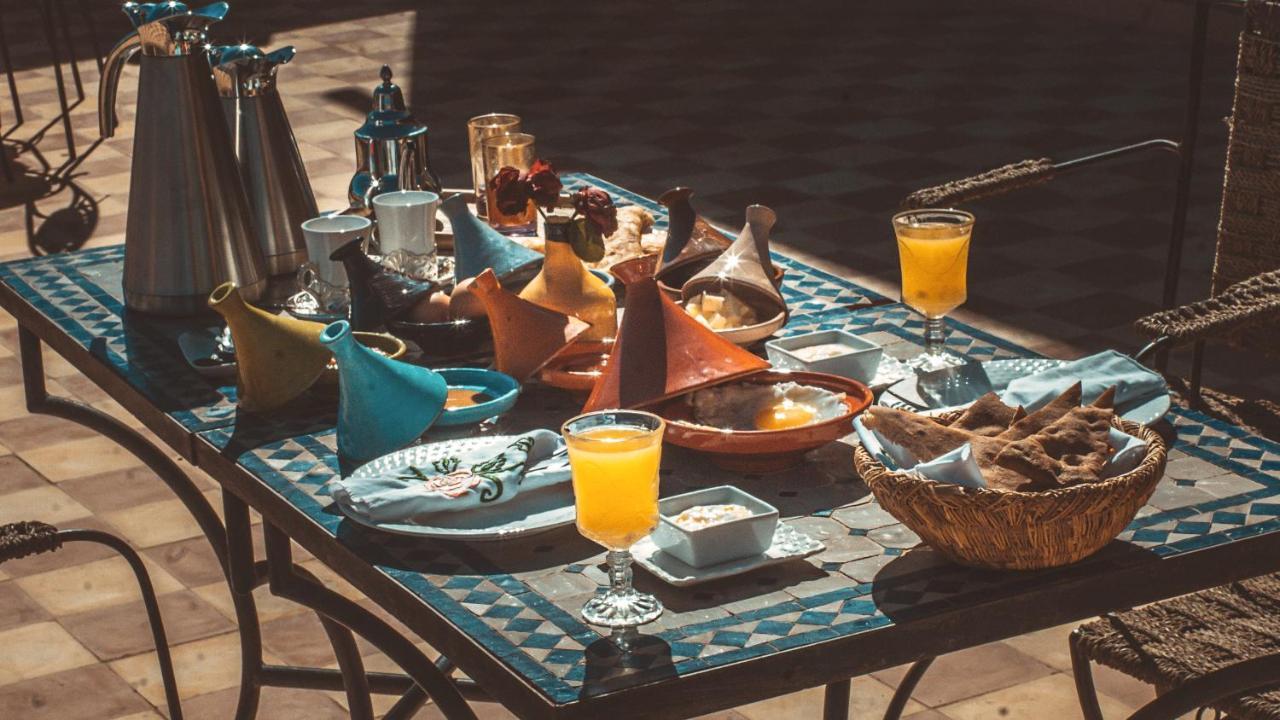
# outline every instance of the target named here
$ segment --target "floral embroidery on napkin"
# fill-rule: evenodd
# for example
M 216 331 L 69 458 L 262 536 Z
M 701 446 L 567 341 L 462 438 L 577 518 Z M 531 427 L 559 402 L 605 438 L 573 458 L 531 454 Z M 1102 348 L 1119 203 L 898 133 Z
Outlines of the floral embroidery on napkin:
M 432 461 L 433 474 L 428 474 L 416 466 L 409 466 L 410 475 L 401 475 L 400 479 L 417 479 L 424 483 L 423 492 L 437 492 L 449 498 L 462 497 L 487 480 L 489 484 L 480 488 L 479 498 L 482 503 L 492 502 L 501 497 L 505 490 L 505 480 L 502 475 L 510 471 L 523 468 L 535 440 L 530 437 L 522 437 L 509 445 L 505 450 L 516 450 L 525 456 L 518 462 L 510 461 L 505 451 L 491 458 L 473 465 L 469 468 L 461 468 L 461 460 L 456 455 Z M 520 479 L 517 475 L 517 485 Z

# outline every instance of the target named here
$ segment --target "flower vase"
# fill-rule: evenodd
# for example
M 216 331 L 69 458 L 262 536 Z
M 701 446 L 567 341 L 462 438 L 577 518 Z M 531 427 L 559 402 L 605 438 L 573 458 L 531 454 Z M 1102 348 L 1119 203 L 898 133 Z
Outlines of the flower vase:
M 340 458 L 356 466 L 409 445 L 423 434 L 442 414 L 449 389 L 443 377 L 430 369 L 386 357 L 360 344 L 355 338 L 348 321 L 337 321 L 324 328 L 319 340 L 331 350 L 338 363 L 339 389 L 337 444 Z
M 574 316 L 591 324 L 591 328 L 578 337 L 580 341 L 598 341 L 613 340 L 617 331 L 617 298 L 606 283 L 587 269 L 570 244 L 567 233 L 571 223 L 569 217 L 553 216 L 546 219 L 545 261 L 541 270 L 519 293 L 520 298 L 565 314 Z
M 441 202 L 440 211 L 449 219 L 454 237 L 455 281 L 459 282 L 477 276 L 486 269 L 492 269 L 500 282 L 509 287 L 519 287 L 536 274 L 543 259 L 541 254 L 509 239 L 478 219 L 471 212 L 464 198 L 459 194 Z
M 208 305 L 226 319 L 235 348 L 238 382 L 238 404 L 241 409 L 252 412 L 267 411 L 281 407 L 305 391 L 320 378 L 331 357 L 329 350 L 320 341 L 319 336 L 325 325 L 282 315 L 274 315 L 246 303 L 234 282 L 226 282 L 216 288 L 209 296 Z

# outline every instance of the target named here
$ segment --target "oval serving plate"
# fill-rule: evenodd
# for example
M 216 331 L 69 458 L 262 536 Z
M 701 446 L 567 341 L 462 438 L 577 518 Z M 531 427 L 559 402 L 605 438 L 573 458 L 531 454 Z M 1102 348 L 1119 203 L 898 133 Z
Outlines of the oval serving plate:
M 395 534 L 438 539 L 479 541 L 502 540 L 542 533 L 573 523 L 576 517 L 572 484 L 568 479 L 561 483 L 521 493 L 508 502 L 464 511 L 431 513 L 416 523 L 376 523 L 344 513 L 350 520 L 366 527 Z M 434 442 L 403 449 L 376 459 L 356 469 L 352 475 L 370 477 L 404 470 L 410 465 L 422 466 L 436 459 L 469 451 L 481 445 L 508 443 L 516 436 L 504 435 L 492 435 Z M 557 461 L 568 464 L 567 456 L 561 455 Z M 341 512 L 341 504 L 335 504 Z

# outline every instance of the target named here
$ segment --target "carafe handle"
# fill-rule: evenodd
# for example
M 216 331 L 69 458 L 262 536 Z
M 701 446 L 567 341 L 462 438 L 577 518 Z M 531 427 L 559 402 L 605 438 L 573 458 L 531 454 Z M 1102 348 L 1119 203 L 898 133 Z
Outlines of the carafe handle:
M 98 108 L 99 115 L 100 135 L 103 139 L 112 137 L 118 124 L 115 107 L 118 86 L 122 71 L 127 62 L 142 49 L 141 37 L 135 31 L 122 38 L 105 58 L 99 89 Z

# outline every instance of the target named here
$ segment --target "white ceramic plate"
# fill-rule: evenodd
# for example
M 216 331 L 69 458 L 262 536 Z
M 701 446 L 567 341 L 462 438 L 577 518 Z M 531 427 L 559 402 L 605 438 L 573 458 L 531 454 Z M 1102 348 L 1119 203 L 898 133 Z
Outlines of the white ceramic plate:
M 508 502 L 463 511 L 435 513 L 425 516 L 418 523 L 378 523 L 343 512 L 352 520 L 367 527 L 397 534 L 440 539 L 476 541 L 503 540 L 537 534 L 573 523 L 576 516 L 571 482 L 566 481 L 554 485 L 522 492 Z M 432 460 L 469 451 L 481 445 L 510 443 L 515 436 L 490 435 L 437 442 L 414 446 L 378 458 L 358 468 L 352 476 L 374 476 L 392 472 L 401 472 L 410 465 L 425 466 Z
M 823 543 L 798 531 L 784 522 L 780 522 L 776 528 L 772 544 L 763 554 L 702 568 L 695 568 L 660 550 L 648 536 L 632 546 L 631 553 L 636 563 L 647 571 L 670 585 L 681 587 L 706 582 L 736 575 L 814 554 L 824 549 Z
M 1063 365 L 1066 361 L 1043 358 L 1020 358 L 987 361 L 981 364 L 993 390 L 998 393 L 1004 391 L 1013 380 Z M 895 383 L 882 393 L 876 404 L 931 414 L 967 407 L 967 403 L 948 407 L 936 407 L 919 393 L 914 374 Z M 1166 415 L 1171 406 L 1171 400 L 1167 392 L 1134 404 L 1121 405 L 1117 410 L 1121 418 L 1144 425 L 1149 425 L 1158 421 Z

